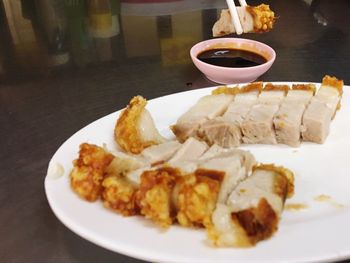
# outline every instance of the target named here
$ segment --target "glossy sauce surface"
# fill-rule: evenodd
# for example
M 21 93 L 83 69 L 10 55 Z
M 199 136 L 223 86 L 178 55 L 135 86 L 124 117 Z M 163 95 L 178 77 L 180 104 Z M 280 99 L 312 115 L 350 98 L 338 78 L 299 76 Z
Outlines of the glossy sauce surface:
M 198 54 L 197 58 L 203 62 L 213 65 L 218 66 L 234 68 L 240 68 L 257 66 L 267 62 L 267 59 L 261 55 L 251 51 L 237 49 L 227 48 L 221 48 L 219 49 L 212 49 L 206 50 Z

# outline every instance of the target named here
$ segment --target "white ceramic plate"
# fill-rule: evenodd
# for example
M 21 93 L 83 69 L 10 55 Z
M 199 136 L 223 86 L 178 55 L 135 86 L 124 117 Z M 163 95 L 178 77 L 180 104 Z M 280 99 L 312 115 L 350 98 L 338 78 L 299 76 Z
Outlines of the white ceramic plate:
M 213 248 L 208 245 L 205 231 L 190 229 L 174 226 L 164 232 L 145 219 L 138 217 L 123 217 L 104 208 L 101 202 L 90 203 L 82 200 L 70 189 L 69 174 L 72 167 L 72 160 L 76 158 L 80 143 L 87 142 L 101 145 L 105 142 L 110 150 L 116 147 L 113 138 L 113 130 L 119 112 L 115 112 L 92 123 L 79 131 L 70 138 L 59 148 L 50 161 L 49 170 L 54 169 L 58 163 L 64 167 L 63 176 L 57 177 L 48 172 L 45 181 L 45 189 L 50 206 L 58 218 L 70 229 L 84 238 L 107 249 L 133 257 L 155 262 L 306 262 L 317 262 L 344 259 L 350 257 L 350 128 L 350 86 L 345 86 L 341 109 L 332 124 L 330 134 L 323 145 L 304 143 L 298 149 L 280 145 L 254 145 L 241 147 L 251 151 L 259 162 L 272 163 L 288 167 L 295 172 L 296 188 L 295 196 L 287 202 L 306 204 L 308 209 L 284 212 L 278 231 L 271 239 L 261 242 L 255 247 L 247 249 L 223 248 Z M 202 96 L 209 94 L 212 88 L 208 88 L 170 95 L 149 101 L 147 107 L 153 116 L 160 131 L 166 136 L 172 136 L 167 126 L 174 123 L 179 116 Z M 332 199 L 327 202 L 317 202 L 314 198 L 320 195 L 327 195 Z

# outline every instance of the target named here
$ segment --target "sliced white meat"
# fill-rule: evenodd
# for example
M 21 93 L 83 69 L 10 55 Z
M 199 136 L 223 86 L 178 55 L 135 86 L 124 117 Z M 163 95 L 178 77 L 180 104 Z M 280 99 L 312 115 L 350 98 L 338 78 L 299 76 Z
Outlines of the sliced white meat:
M 216 117 L 215 119 L 209 120 L 204 123 L 200 125 L 197 135 L 198 137 L 206 142 L 210 145 L 216 144 L 222 147 L 226 148 L 237 147 L 240 145 L 241 137 L 241 131 L 238 125 L 231 122 L 226 121 L 221 117 Z
M 206 121 L 214 118 L 223 114 L 226 110 L 228 106 L 232 101 L 234 97 L 233 95 L 221 94 L 216 95 L 208 95 L 203 97 L 193 106 L 178 119 L 176 124 L 171 127 L 172 130 L 176 136 L 180 141 L 185 141 L 188 137 L 195 136 L 200 124 Z
M 237 186 L 230 195 L 226 203 L 218 205 L 212 216 L 213 226 L 208 229 L 209 237 L 217 246 L 250 246 L 260 241 L 271 237 L 277 229 L 280 218 L 286 198 L 293 194 L 294 186 L 294 178 L 292 173 L 288 170 L 282 167 L 276 167 L 273 165 L 260 165 L 254 170 L 253 174 L 240 183 Z
M 274 117 L 278 110 L 280 105 L 284 99 L 286 92 L 290 87 L 286 85 L 274 85 L 269 83 L 265 85 L 265 86 L 263 91 L 259 94 L 258 100 L 256 104 L 252 106 L 250 111 L 243 122 L 241 124 L 241 128 L 243 135 L 242 139 L 244 143 L 255 144 L 255 143 L 266 144 L 277 144 L 273 125 L 273 121 Z
M 313 98 L 310 103 L 308 107 L 304 113 L 302 121 L 302 129 L 301 127 L 302 134 L 302 138 L 304 141 L 308 141 L 322 144 L 328 136 L 330 127 L 331 120 L 334 113 L 327 104 L 323 102 L 318 100 L 317 98 Z
M 224 120 L 240 125 L 245 118 L 248 114 L 252 106 L 257 103 L 257 100 L 259 95 L 259 91 L 249 91 L 251 92 L 246 92 L 240 93 L 236 95 L 234 100 L 228 107 L 226 112 L 222 116 Z
M 175 153 L 181 146 L 181 144 L 177 141 L 170 141 L 158 145 L 154 145 L 147 148 L 143 150 L 141 154 L 145 158 L 151 163 L 155 163 L 159 162 L 166 161 L 172 157 Z
M 213 144 L 203 155 L 199 157 L 199 160 L 202 160 L 209 159 L 221 153 L 226 150 L 224 148 L 216 144 Z
M 274 118 L 273 122 L 274 124 L 276 139 L 278 143 L 285 144 L 293 147 L 297 147 L 300 145 L 302 117 L 306 107 L 305 105 L 298 102 L 288 102 L 282 104 Z
M 337 110 L 340 106 L 340 102 L 342 94 L 343 81 L 336 79 L 335 77 L 325 76 L 323 79 L 322 84 L 316 95 L 313 97 L 304 114 L 302 122 L 302 137 L 304 141 L 308 141 L 318 143 L 323 143 L 327 137 L 329 133 L 331 120 L 333 119 L 335 115 Z
M 147 109 L 145 109 L 141 112 L 138 124 L 138 130 L 139 134 L 143 141 L 150 141 L 158 143 L 162 143 L 166 141 L 166 140 L 159 132 L 157 128 L 151 115 Z
M 215 155 L 209 159 L 199 161 L 198 169 L 199 168 L 210 170 L 221 171 L 226 172 L 219 192 L 218 203 L 224 203 L 227 199 L 228 196 L 237 185 L 240 181 L 247 177 L 251 171 L 253 166 L 256 164 L 254 156 L 249 152 L 236 149 L 230 150 L 225 150 Z
M 277 143 L 274 130 L 273 123 L 273 119 L 275 115 L 279 108 L 279 105 L 259 104 L 255 104 L 251 109 L 249 113 L 241 125 L 241 129 L 243 134 L 243 142 L 250 144 L 258 144 L 256 143 L 265 144 L 275 144 Z
M 274 118 L 274 123 L 276 139 L 278 143 L 285 144 L 294 147 L 299 147 L 301 140 L 302 118 L 306 108 L 313 96 L 315 88 L 313 84 L 308 84 L 304 85 L 293 85 L 293 89 L 289 91 L 286 97 L 283 101 L 277 113 Z
M 207 144 L 203 142 L 197 140 L 197 139 L 191 137 L 187 139 L 185 143 L 181 145 L 181 146 L 175 154 L 168 162 L 169 164 L 173 164 L 185 161 L 188 161 L 195 160 L 201 156 L 208 148 Z

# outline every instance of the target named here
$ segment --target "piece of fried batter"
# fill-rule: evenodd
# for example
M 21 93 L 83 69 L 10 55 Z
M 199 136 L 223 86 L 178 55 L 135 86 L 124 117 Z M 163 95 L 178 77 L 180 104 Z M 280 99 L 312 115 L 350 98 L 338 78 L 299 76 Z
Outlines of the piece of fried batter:
M 102 191 L 102 181 L 104 177 L 106 167 L 109 165 L 113 158 L 113 155 L 109 153 L 102 148 L 92 144 L 84 143 L 80 145 L 79 158 L 73 161 L 73 169 L 70 175 L 71 182 L 71 186 L 76 193 L 82 198 L 88 201 L 95 201 L 99 198 Z
M 158 144 L 165 141 L 163 137 L 159 133 L 156 128 L 153 120 L 149 112 L 145 108 L 147 101 L 143 97 L 139 96 L 134 96 L 131 100 L 127 107 L 121 114 L 117 121 L 114 132 L 116 141 L 121 148 L 127 152 L 137 154 L 141 152 L 144 149 L 152 145 Z
M 176 213 L 172 203 L 172 193 L 176 182 L 176 178 L 180 175 L 180 171 L 176 169 L 168 167 L 163 167 L 156 170 L 152 170 L 146 171 L 141 175 L 141 180 L 140 187 L 136 194 L 136 200 L 138 205 L 140 209 L 141 214 L 150 219 L 162 227 L 169 227 L 173 223 L 174 219 Z
M 102 195 L 103 201 L 105 207 L 109 208 L 125 216 L 130 216 L 134 215 L 139 214 L 139 210 L 136 204 L 135 200 L 135 196 L 137 188 L 125 178 L 120 176 L 109 176 L 104 179 L 102 184 L 104 188 Z
M 178 179 L 174 193 L 175 197 L 174 196 L 177 212 L 177 219 L 179 224 L 187 227 L 196 226 L 202 227 L 211 224 L 211 216 L 216 206 L 218 196 L 220 188 L 221 182 L 223 179 L 225 173 L 223 172 L 200 169 L 195 172 L 195 173 L 183 176 Z

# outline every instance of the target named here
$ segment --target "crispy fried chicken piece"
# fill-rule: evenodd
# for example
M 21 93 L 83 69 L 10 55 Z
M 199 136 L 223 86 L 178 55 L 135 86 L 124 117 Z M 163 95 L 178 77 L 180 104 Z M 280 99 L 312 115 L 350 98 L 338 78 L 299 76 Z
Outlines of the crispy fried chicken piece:
M 154 122 L 149 112 L 145 108 L 147 101 L 142 96 L 137 96 L 132 98 L 129 104 L 126 108 L 121 114 L 117 121 L 114 132 L 116 141 L 121 148 L 127 152 L 138 154 L 144 149 L 152 145 L 158 144 L 164 142 L 165 140 L 159 133 L 155 126 Z
M 103 148 L 90 144 L 84 143 L 80 145 L 79 158 L 73 162 L 73 169 L 70 175 L 72 189 L 82 198 L 88 201 L 96 201 L 100 197 L 102 190 L 102 181 L 104 177 L 106 167 L 109 165 L 114 156 L 107 152 Z

